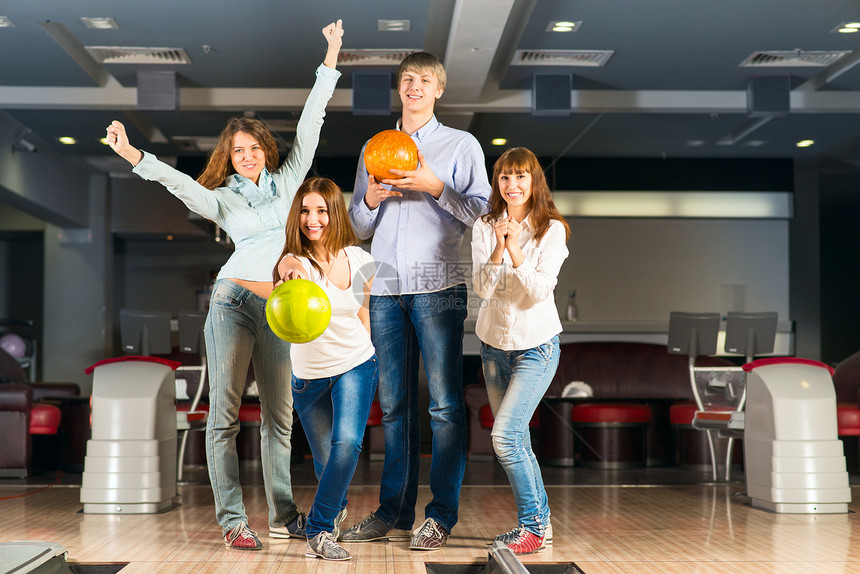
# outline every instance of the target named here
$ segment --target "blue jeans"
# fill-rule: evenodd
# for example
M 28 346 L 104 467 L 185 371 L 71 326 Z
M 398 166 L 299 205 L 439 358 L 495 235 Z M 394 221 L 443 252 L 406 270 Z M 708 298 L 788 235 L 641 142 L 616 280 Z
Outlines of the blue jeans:
M 378 376 L 377 360 L 375 356 L 341 375 L 318 379 L 300 379 L 293 375 L 291 385 L 296 409 L 299 415 L 313 454 L 315 471 L 319 484 L 307 522 L 306 532 L 309 539 L 322 531 L 332 532 L 335 518 L 347 503 L 346 494 L 354 473 L 361 450 L 372 401 L 377 388 Z
M 462 357 L 463 323 L 467 314 L 465 285 L 458 285 L 439 292 L 390 296 L 370 296 L 371 335 L 379 360 L 380 369 L 378 395 L 383 414 L 382 423 L 385 440 L 385 457 L 380 494 L 380 507 L 375 514 L 384 522 L 398 529 L 411 529 L 415 520 L 420 452 L 418 363 L 420 350 L 428 380 L 432 437 L 432 458 L 430 476 L 432 499 L 425 508 L 425 517 L 434 519 L 450 533 L 457 521 L 460 490 L 465 469 L 467 442 L 467 423 L 462 380 Z
M 494 416 L 494 423 L 491 434 L 494 450 L 511 483 L 518 512 L 518 523 L 534 534 L 542 536 L 551 515 L 540 469 L 530 443 L 529 423 L 534 413 L 556 372 L 560 358 L 559 338 L 557 334 L 553 339 L 537 347 L 526 350 L 504 351 L 482 343 L 481 352 L 484 377 L 486 382 L 490 405 Z
M 220 280 L 215 283 L 204 329 L 209 375 L 209 413 L 206 430 L 207 463 L 213 492 L 217 520 L 225 533 L 241 522 L 248 522 L 242 496 L 236 447 L 236 436 L 239 430 L 238 414 L 251 360 L 259 389 L 261 409 L 261 453 L 264 484 L 269 511 L 269 526 L 281 526 L 297 515 L 297 509 L 292 494 L 290 473 L 291 435 L 293 403 L 288 381 L 290 377 L 289 344 L 273 334 L 266 321 L 265 312 L 266 300 L 230 280 Z

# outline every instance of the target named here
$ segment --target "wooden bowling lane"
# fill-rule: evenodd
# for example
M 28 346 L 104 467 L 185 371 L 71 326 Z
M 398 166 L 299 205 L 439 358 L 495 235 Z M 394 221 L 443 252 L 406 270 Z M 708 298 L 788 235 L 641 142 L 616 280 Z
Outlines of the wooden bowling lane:
M 614 573 L 712 573 L 841 572 L 860 574 L 860 528 L 858 488 L 854 486 L 850 514 L 818 515 L 777 514 L 751 508 L 742 483 L 720 486 L 690 484 L 655 486 L 548 486 L 554 533 L 554 545 L 536 554 L 520 558 L 524 564 L 574 562 L 587 574 Z M 305 541 L 269 539 L 266 524 L 266 504 L 262 485 L 245 487 L 245 502 L 252 528 L 259 532 L 265 548 L 257 553 L 225 549 L 215 518 L 209 485 L 182 485 L 174 509 L 157 515 L 85 515 L 80 513 L 79 490 L 73 484 L 43 489 L 0 483 L 0 513 L 6 526 L 0 534 L 0 541 L 41 540 L 62 543 L 69 551 L 68 561 L 83 563 L 128 562 L 122 574 L 148 573 L 181 574 L 204 573 L 424 574 L 426 563 L 485 563 L 489 538 L 514 526 L 516 513 L 509 485 L 462 487 L 460 520 L 446 548 L 437 552 L 411 552 L 405 543 L 372 543 L 347 545 L 354 558 L 347 563 L 332 563 L 304 557 Z M 344 525 L 350 526 L 376 508 L 378 491 L 375 486 L 356 486 L 350 489 L 349 515 Z M 301 508 L 309 508 L 315 487 L 295 487 L 296 500 Z M 422 509 L 430 497 L 429 487 L 420 487 L 418 509 Z

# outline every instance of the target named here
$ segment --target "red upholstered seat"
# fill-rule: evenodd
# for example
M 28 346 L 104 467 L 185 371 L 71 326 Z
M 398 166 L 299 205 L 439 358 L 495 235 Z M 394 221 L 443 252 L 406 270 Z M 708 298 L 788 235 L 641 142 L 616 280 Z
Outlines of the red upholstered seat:
M 247 404 L 247 403 L 240 406 L 238 419 L 240 423 L 245 422 L 261 422 L 261 405 L 257 404 Z
M 482 428 L 492 428 L 494 421 L 494 417 L 492 413 L 492 410 L 489 404 L 484 404 L 481 408 L 479 412 L 479 418 Z
M 837 403 L 837 414 L 838 436 L 860 436 L 860 408 L 856 405 L 852 403 Z
M 695 402 L 691 401 L 682 401 L 673 404 L 670 408 L 670 424 L 675 425 L 692 425 L 695 414 L 698 408 Z M 709 408 L 706 410 L 711 410 L 725 412 L 735 410 L 727 406 L 723 408 Z
M 649 406 L 629 403 L 589 403 L 575 406 L 571 414 L 573 423 L 611 423 L 644 424 L 649 422 L 651 418 L 651 410 Z
M 53 435 L 57 434 L 61 419 L 61 411 L 59 407 L 51 404 L 38 403 L 32 406 L 29 430 L 29 434 L 46 435 Z
M 383 412 L 380 405 L 378 401 L 373 401 L 370 410 L 368 419 L 367 426 L 381 426 L 382 416 L 383 418 Z

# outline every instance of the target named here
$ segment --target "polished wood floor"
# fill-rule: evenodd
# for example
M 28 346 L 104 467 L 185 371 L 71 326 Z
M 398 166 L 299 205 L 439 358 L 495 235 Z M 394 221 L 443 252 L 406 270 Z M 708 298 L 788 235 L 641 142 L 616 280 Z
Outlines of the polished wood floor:
M 726 485 L 706 485 L 705 476 L 676 469 L 647 469 L 619 473 L 578 469 L 546 469 L 555 541 L 547 550 L 521 559 L 524 565 L 574 563 L 586 574 L 615 573 L 860 573 L 860 487 L 853 485 L 851 513 L 831 515 L 794 515 L 769 513 L 750 507 L 742 478 Z M 305 541 L 269 539 L 266 535 L 266 501 L 256 468 L 248 470 L 244 497 L 252 527 L 259 531 L 265 547 L 258 553 L 225 549 L 214 516 L 211 491 L 202 471 L 196 475 L 200 482 L 180 485 L 175 507 L 162 514 L 110 516 L 81 514 L 79 499 L 79 476 L 46 474 L 24 481 L 0 480 L 0 541 L 42 540 L 60 543 L 69 550 L 68 561 L 80 563 L 128 562 L 121 574 L 278 573 L 425 573 L 425 563 L 486 563 L 488 538 L 514 525 L 515 509 L 509 485 L 494 461 L 470 461 L 461 497 L 460 521 L 444 551 L 424 553 L 407 550 L 405 543 L 374 543 L 348 546 L 354 558 L 342 564 L 304 558 Z M 350 491 L 349 516 L 345 524 L 351 525 L 376 507 L 381 463 L 362 461 Z M 295 497 L 301 508 L 308 508 L 314 493 L 311 463 L 294 464 Z M 419 509 L 430 499 L 429 487 L 420 487 Z

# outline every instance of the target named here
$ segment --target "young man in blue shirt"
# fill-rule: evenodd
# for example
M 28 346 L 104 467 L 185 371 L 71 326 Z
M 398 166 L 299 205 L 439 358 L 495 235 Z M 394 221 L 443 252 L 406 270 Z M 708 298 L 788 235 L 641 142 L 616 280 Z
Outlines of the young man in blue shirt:
M 403 110 L 396 128 L 410 135 L 418 146 L 419 167 L 409 171 L 392 170 L 392 178 L 376 181 L 366 170 L 361 152 L 349 215 L 359 239 L 373 238 L 371 252 L 378 265 L 370 300 L 371 335 L 380 365 L 378 394 L 384 417 L 385 455 L 379 509 L 340 536 L 344 542 L 409 539 L 414 550 L 436 550 L 444 547 L 458 516 L 459 494 L 466 463 L 467 420 L 462 387 L 462 355 L 463 323 L 467 315 L 466 277 L 470 274 L 470 264 L 458 262 L 464 232 L 486 211 L 490 190 L 483 153 L 477 139 L 467 132 L 442 125 L 434 115 L 435 103 L 444 93 L 446 78 L 444 67 L 434 55 L 420 51 L 405 58 L 398 69 L 398 90 Z M 418 368 L 419 351 L 423 360 L 429 386 L 431 426 L 433 434 L 430 484 L 433 498 L 425 508 L 425 521 L 414 533 L 410 532 L 415 519 L 420 451 Z

